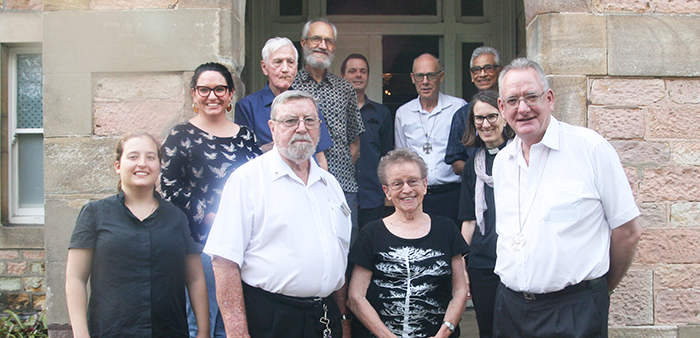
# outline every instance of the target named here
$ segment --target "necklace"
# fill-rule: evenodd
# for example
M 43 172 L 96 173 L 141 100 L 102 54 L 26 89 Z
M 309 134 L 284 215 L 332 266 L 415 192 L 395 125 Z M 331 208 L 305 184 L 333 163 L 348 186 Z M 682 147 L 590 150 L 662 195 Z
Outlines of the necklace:
M 525 219 L 521 219 L 521 175 L 521 170 L 522 169 L 518 168 L 518 211 L 519 231 L 511 240 L 511 247 L 515 252 L 520 251 L 523 247 L 525 243 L 525 237 L 523 233 L 524 223 L 527 219 L 534 204 L 537 193 L 538 193 L 540 184 L 542 180 L 550 152 L 552 148 L 548 148 L 547 154 L 544 160 L 544 163 L 541 170 L 536 188 L 536 189 L 529 207 L 524 218 Z
M 430 138 L 434 130 L 437 119 L 437 116 L 434 120 L 430 133 L 426 132 L 422 119 L 422 115 L 419 111 L 419 118 L 421 125 L 422 130 L 426 137 L 426 142 L 422 147 L 425 154 L 429 154 L 432 150 L 432 145 L 430 142 Z

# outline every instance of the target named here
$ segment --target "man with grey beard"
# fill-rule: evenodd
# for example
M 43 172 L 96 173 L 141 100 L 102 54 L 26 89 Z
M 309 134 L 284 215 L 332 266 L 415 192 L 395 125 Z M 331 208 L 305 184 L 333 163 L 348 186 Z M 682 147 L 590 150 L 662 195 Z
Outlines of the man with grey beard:
M 365 131 L 364 126 L 358 106 L 356 93 L 351 84 L 344 79 L 328 71 L 334 57 L 334 52 L 337 45 L 337 28 L 323 17 L 316 20 L 308 21 L 303 28 L 301 39 L 306 64 L 298 73 L 291 87 L 295 89 L 311 93 L 319 104 L 333 141 L 333 146 L 325 150 L 329 171 L 339 182 L 344 192 L 352 214 L 353 234 L 353 239 L 359 230 L 357 221 L 358 205 L 357 195 L 358 187 L 356 180 L 354 164 L 360 153 L 360 142 L 359 135 Z
M 309 93 L 293 90 L 289 90 L 278 95 L 272 103 L 269 124 L 274 144 L 272 150 L 238 168 L 231 176 L 223 190 L 220 209 L 212 227 L 204 252 L 211 255 L 217 287 L 217 297 L 228 337 L 288 337 L 295 338 L 331 336 L 349 338 L 349 322 L 343 320 L 348 313 L 345 304 L 344 284 L 351 231 L 350 211 L 339 183 L 332 175 L 318 166 L 311 158 L 318 142 L 320 121 L 315 101 Z

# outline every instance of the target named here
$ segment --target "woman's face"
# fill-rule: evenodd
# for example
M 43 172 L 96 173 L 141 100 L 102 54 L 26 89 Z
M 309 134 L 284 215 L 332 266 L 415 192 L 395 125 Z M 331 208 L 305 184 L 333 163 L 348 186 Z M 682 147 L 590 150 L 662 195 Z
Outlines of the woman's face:
M 226 113 L 226 109 L 232 99 L 233 91 L 227 89 L 224 93 L 217 96 L 215 88 L 220 87 L 226 87 L 227 85 L 226 81 L 223 75 L 216 71 L 205 71 L 200 74 L 195 89 L 191 90 L 193 102 L 197 105 L 199 114 L 204 114 L 213 116 Z M 206 96 L 201 95 L 200 91 L 202 89 L 209 92 Z
M 424 196 L 427 191 L 427 179 L 421 178 L 421 173 L 418 165 L 412 162 L 398 162 L 387 167 L 386 174 L 388 184 L 382 187 L 388 199 L 392 201 L 397 211 L 405 212 L 409 213 L 418 210 L 422 210 L 422 204 Z
M 483 101 L 476 101 L 474 108 L 474 123 L 479 136 L 485 144 L 487 148 L 496 148 L 504 142 L 503 130 L 504 130 L 506 123 L 505 119 L 500 114 L 498 109 Z M 495 117 L 495 122 L 489 122 L 490 118 L 492 121 Z M 480 124 L 478 122 L 480 121 L 484 121 Z
M 123 143 L 123 152 L 120 160 L 115 163 L 115 167 L 116 171 L 120 176 L 123 188 L 140 188 L 145 187 L 154 188 L 160 173 L 161 164 L 158 155 L 158 146 L 149 137 L 134 137 Z

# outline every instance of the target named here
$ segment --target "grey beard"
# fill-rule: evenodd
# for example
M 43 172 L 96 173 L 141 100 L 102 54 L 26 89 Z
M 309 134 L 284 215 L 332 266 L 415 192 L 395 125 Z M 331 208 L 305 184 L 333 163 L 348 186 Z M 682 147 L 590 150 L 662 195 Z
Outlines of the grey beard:
M 314 155 L 317 143 L 312 141 L 314 140 L 306 133 L 306 137 L 301 136 L 297 136 L 293 137 L 290 141 L 290 145 L 286 147 L 281 147 L 280 150 L 285 157 L 291 160 L 297 161 L 310 159 Z M 303 139 L 311 141 L 311 143 L 293 143 L 294 141 Z
M 304 48 L 304 55 L 306 63 L 313 68 L 318 69 L 328 69 L 331 65 L 334 58 L 334 53 L 329 53 L 324 61 L 319 60 L 313 55 L 313 51 L 308 48 Z

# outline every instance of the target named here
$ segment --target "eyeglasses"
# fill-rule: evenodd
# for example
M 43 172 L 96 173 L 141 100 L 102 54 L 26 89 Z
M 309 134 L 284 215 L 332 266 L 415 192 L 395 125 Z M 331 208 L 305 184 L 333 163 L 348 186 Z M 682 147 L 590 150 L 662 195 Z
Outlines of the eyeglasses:
M 302 120 L 306 128 L 312 129 L 319 128 L 321 121 L 319 118 L 309 117 L 305 117 L 304 119 L 300 119 L 296 117 L 287 117 L 289 118 L 277 119 L 271 119 L 274 121 L 282 123 L 285 127 L 290 128 L 297 127 Z
M 196 91 L 200 96 L 205 98 L 209 96 L 213 90 L 214 94 L 217 98 L 221 98 L 222 96 L 226 95 L 229 89 L 225 86 L 217 86 L 213 88 L 212 88 L 205 86 L 197 86 L 195 87 Z
M 486 116 L 484 116 L 474 115 L 474 124 L 479 125 L 483 124 L 484 120 L 486 120 L 491 124 L 495 123 L 497 121 L 500 114 L 496 113 L 493 113 Z
M 496 68 L 498 68 L 501 66 L 487 64 L 482 67 L 478 66 L 471 67 L 470 70 L 473 75 L 478 75 L 483 69 L 486 73 L 490 74 L 494 72 Z
M 509 96 L 503 101 L 506 108 L 510 109 L 514 109 L 518 107 L 521 100 L 525 101 L 528 106 L 534 106 L 540 104 L 541 98 L 545 92 L 541 94 L 535 94 L 531 93 L 526 95 L 522 98 L 514 96 Z
M 420 185 L 424 181 L 420 178 L 414 177 L 409 179 L 405 182 L 401 180 L 399 180 L 393 181 L 388 184 L 389 189 L 395 191 L 400 190 L 405 186 L 403 185 L 407 184 L 411 187 L 416 187 Z
M 422 82 L 426 76 L 429 81 L 434 81 L 438 79 L 438 78 L 442 72 L 443 71 L 437 71 L 439 72 L 421 73 L 413 73 L 413 75 L 414 79 L 418 82 Z
M 317 46 L 321 44 L 321 42 L 326 42 L 324 43 L 328 46 L 333 46 L 337 43 L 336 42 L 333 38 L 325 38 L 318 36 L 310 36 L 312 37 L 305 38 L 305 40 L 310 41 L 312 46 Z

